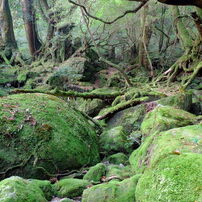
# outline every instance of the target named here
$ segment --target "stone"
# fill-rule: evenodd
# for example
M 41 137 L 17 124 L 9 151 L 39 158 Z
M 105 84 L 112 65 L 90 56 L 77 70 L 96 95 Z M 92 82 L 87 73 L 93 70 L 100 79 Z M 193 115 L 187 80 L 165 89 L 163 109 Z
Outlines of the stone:
M 148 113 L 147 114 L 144 119 L 141 125 L 141 131 L 144 138 L 149 135 L 150 135 L 155 132 L 165 131 L 170 129 L 194 124 L 196 121 L 196 116 L 190 113 L 183 110 L 168 106 L 163 106 L 159 105 L 153 110 Z
M 84 175 L 83 179 L 86 180 L 90 181 L 91 182 L 100 182 L 101 178 L 104 176 L 105 176 L 106 171 L 106 167 L 105 164 L 101 163 L 98 164 L 90 168 L 88 172 Z
M 132 168 L 135 173 L 143 173 L 146 169 L 154 167 L 160 160 L 166 157 L 171 156 L 175 156 L 187 153 L 195 153 L 202 154 L 202 124 L 198 125 L 188 126 L 179 128 L 175 128 L 164 132 L 157 132 L 150 136 L 146 138 L 140 147 L 132 153 L 129 159 Z
M 142 201 L 146 202 L 157 201 L 176 201 L 185 202 L 202 201 L 202 155 L 198 153 L 183 153 L 180 155 L 169 155 L 159 161 L 155 166 L 151 168 L 146 170 L 138 182 L 136 189 L 135 195 L 136 197 L 136 201 Z
M 1 163 L 0 167 L 0 171 L 10 175 L 18 175 L 27 178 L 45 179 L 51 174 L 64 172 L 66 170 L 79 168 L 87 164 L 94 165 L 100 161 L 98 145 L 98 140 L 95 129 L 79 111 L 76 111 L 72 108 L 64 101 L 54 96 L 43 94 L 19 94 L 0 98 L 0 159 Z M 12 167 L 17 167 L 16 169 L 12 169 Z
M 100 136 L 100 146 L 102 151 L 108 154 L 112 153 L 111 154 L 119 152 L 126 152 L 130 150 L 129 146 L 129 141 L 127 140 L 127 136 L 122 126 L 118 126 L 116 127 L 115 127 L 102 133 Z
M 91 185 L 91 183 L 89 181 L 85 180 L 70 178 L 68 179 L 63 179 L 59 181 L 55 184 L 54 185 L 53 189 L 55 190 L 56 196 L 61 197 L 61 198 L 64 197 L 72 198 L 75 197 L 82 195 L 83 190 L 87 188 L 87 186 Z
M 3 202 L 29 202 L 45 202 L 47 201 L 42 190 L 35 184 L 29 181 L 19 177 L 14 176 L 9 178 L 8 178 L 1 181 L 0 184 L 0 201 Z
M 114 164 L 120 165 L 121 164 L 126 165 L 128 162 L 128 157 L 123 153 L 118 153 L 111 155 L 106 158 L 106 159 L 109 163 Z
M 140 175 L 136 175 L 132 177 L 124 180 L 122 182 L 116 181 L 111 181 L 107 183 L 102 184 L 93 186 L 93 187 L 86 189 L 83 193 L 82 198 L 82 202 L 90 202 L 94 201 L 99 202 L 135 202 L 135 192 L 137 183 L 140 177 Z

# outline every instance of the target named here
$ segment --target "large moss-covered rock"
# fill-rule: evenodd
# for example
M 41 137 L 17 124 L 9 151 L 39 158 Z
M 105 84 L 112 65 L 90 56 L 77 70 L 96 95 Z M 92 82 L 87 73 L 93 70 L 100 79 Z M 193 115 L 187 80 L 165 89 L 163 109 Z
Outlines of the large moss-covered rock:
M 60 65 L 58 69 L 52 74 L 48 80 L 49 84 L 54 87 L 63 88 L 69 83 L 74 83 L 78 81 L 94 81 L 95 79 L 95 74 L 99 69 L 90 62 L 86 58 L 80 57 L 74 57 L 69 59 Z
M 91 182 L 99 182 L 101 179 L 103 175 L 104 177 L 106 172 L 106 168 L 105 164 L 101 163 L 98 164 L 90 168 L 88 172 L 84 175 L 83 179 L 86 180 L 90 181 Z
M 133 172 L 132 174 L 131 167 L 129 166 L 119 165 L 115 165 L 111 164 L 109 166 L 108 164 L 106 175 L 107 180 L 109 178 L 113 178 L 121 180 L 123 180 L 130 177 L 131 175 L 132 177 Z
M 129 147 L 129 142 L 127 138 L 127 134 L 125 132 L 122 126 L 118 126 L 114 128 L 113 128 L 102 133 L 100 137 L 100 145 L 103 152 L 110 153 L 114 153 L 122 151 L 126 151 L 130 150 Z
M 121 182 L 116 181 L 112 181 L 108 183 L 97 185 L 85 190 L 82 197 L 82 202 L 94 202 L 92 201 L 101 202 L 135 202 L 135 195 L 136 185 L 138 181 L 140 176 L 138 175 L 137 175 L 130 178 L 126 179 Z
M 143 104 L 123 110 L 119 112 L 118 112 L 111 117 L 107 122 L 107 124 L 109 129 L 115 127 L 119 126 L 123 126 L 125 131 L 129 134 L 133 131 L 135 130 L 139 130 L 140 129 L 141 123 L 146 113 L 146 106 Z
M 33 178 L 45 178 L 47 174 L 49 175 L 58 172 L 62 172 L 67 169 L 78 168 L 84 165 L 89 164 L 93 165 L 99 161 L 99 157 L 97 141 L 97 137 L 94 128 L 89 123 L 87 119 L 82 116 L 79 112 L 74 110 L 62 100 L 56 97 L 43 94 L 21 94 L 0 98 L 0 158 L 1 162 L 0 167 L 1 172 L 5 172 L 6 175 L 19 174 L 17 175 Z
M 74 102 L 75 106 L 78 110 L 83 112 L 90 116 L 96 116 L 99 112 L 105 105 L 104 101 L 100 99 L 89 99 L 77 98 Z
M 54 195 L 55 195 L 54 190 L 50 181 L 46 180 L 42 180 L 32 179 L 28 181 L 35 186 L 37 186 L 43 191 L 45 198 L 49 201 L 51 200 Z
M 142 173 L 145 169 L 154 167 L 160 160 L 166 157 L 171 156 L 175 156 L 180 155 L 186 153 L 202 153 L 202 125 L 194 125 L 192 126 L 188 126 L 180 128 L 173 129 L 163 132 L 157 132 L 147 138 L 141 146 L 141 147 L 134 151 L 131 155 L 129 159 L 133 169 L 136 173 Z
M 157 103 L 165 106 L 171 106 L 177 108 L 182 109 L 186 111 L 189 111 L 191 107 L 192 101 L 192 93 L 188 92 L 184 93 L 181 93 L 171 96 L 166 97 L 161 99 L 157 101 Z
M 193 124 L 196 120 L 196 119 L 195 115 L 192 114 L 183 110 L 168 106 L 162 106 L 160 105 L 146 115 L 141 125 L 141 130 L 142 134 L 146 136 L 158 131 L 158 132 L 168 130 L 174 128 L 180 127 Z
M 111 155 L 106 158 L 107 161 L 112 164 L 117 164 L 117 165 L 121 164 L 126 165 L 128 162 L 128 157 L 123 153 L 118 153 Z
M 89 181 L 85 180 L 70 178 L 69 179 L 65 179 L 61 180 L 54 185 L 54 188 L 55 192 L 58 197 L 67 197 L 71 198 L 79 196 L 82 194 L 83 190 L 87 188 L 91 183 Z
M 27 180 L 25 180 L 19 177 L 10 177 L 0 182 L 0 201 L 3 202 L 45 202 L 47 201 L 41 189 L 35 184 Z
M 143 175 L 138 182 L 135 195 L 137 201 L 146 202 L 155 202 L 159 201 L 166 202 L 168 201 L 173 202 L 187 202 L 202 201 L 202 155 L 197 153 L 184 153 L 180 155 L 170 155 L 166 157 L 157 163 L 153 168 L 147 169 Z

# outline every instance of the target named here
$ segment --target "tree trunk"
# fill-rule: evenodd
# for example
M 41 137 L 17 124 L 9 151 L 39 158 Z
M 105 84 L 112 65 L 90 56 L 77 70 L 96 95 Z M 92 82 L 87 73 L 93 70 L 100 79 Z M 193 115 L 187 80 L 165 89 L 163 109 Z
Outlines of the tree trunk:
M 14 34 L 12 17 L 10 9 L 8 0 L 0 0 L 0 49 L 3 50 L 6 57 L 10 57 L 12 54 L 13 50 L 15 50 L 17 49 L 17 45 Z
M 27 38 L 30 52 L 31 56 L 35 56 L 35 55 L 40 48 L 41 47 L 41 43 L 38 36 L 36 25 L 35 13 L 33 4 L 33 0 L 21 0 L 22 7 L 23 11 L 23 16 L 25 28 Z
M 187 74 L 187 77 L 183 78 L 182 79 L 182 84 L 184 88 L 186 88 L 202 69 L 202 48 L 201 50 L 202 42 L 201 34 L 202 30 L 201 31 L 202 20 L 200 14 L 201 9 L 197 9 L 198 12 L 193 13 L 192 15 L 195 22 L 196 27 L 199 33 L 199 37 L 198 37 L 194 39 L 192 38 L 189 31 L 185 26 L 182 18 L 179 18 L 180 14 L 179 9 L 178 7 L 173 7 L 173 12 L 174 20 L 176 24 L 178 34 L 178 38 L 179 38 L 181 43 L 184 50 L 184 54 L 176 61 L 166 73 L 169 73 L 168 81 L 169 83 L 178 76 L 180 72 L 183 72 L 183 74 Z
M 139 50 L 139 63 L 140 67 L 145 67 L 143 68 L 150 69 L 152 71 L 151 68 L 150 68 L 150 64 L 148 52 L 148 46 L 150 41 L 151 35 L 152 33 L 151 28 L 147 21 L 147 17 L 149 8 L 147 4 L 143 9 L 142 11 L 141 18 L 141 25 L 142 33 L 140 37 Z M 153 73 L 151 71 L 151 73 L 152 75 Z

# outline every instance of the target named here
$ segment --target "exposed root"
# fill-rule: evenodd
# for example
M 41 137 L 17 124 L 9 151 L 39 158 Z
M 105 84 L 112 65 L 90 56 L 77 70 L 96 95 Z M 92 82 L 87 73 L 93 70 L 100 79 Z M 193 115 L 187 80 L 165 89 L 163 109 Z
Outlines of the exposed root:
M 155 82 L 159 82 L 159 81 L 164 79 L 165 77 L 167 80 L 167 84 L 169 85 L 179 74 L 180 73 L 184 72 L 186 74 L 191 74 L 188 79 L 182 80 L 182 87 L 185 88 L 190 84 L 197 75 L 201 69 L 202 68 L 201 59 L 202 61 L 201 54 L 201 46 L 202 42 L 200 40 L 196 42 L 196 43 L 192 48 L 191 50 L 187 50 L 169 69 L 157 78 Z

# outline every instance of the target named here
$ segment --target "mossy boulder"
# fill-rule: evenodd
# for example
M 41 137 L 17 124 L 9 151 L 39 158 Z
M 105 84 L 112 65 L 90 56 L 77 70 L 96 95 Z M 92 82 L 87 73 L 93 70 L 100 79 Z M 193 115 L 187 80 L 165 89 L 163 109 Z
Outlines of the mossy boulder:
M 89 181 L 85 180 L 70 178 L 68 179 L 64 179 L 59 181 L 54 185 L 53 189 L 55 190 L 56 196 L 61 197 L 61 198 L 64 197 L 72 198 L 75 197 L 82 195 L 83 190 L 87 188 L 87 187 L 92 184 Z
M 140 176 L 138 175 L 137 175 L 130 178 L 126 179 L 121 182 L 115 181 L 111 181 L 111 182 L 98 185 L 92 187 L 87 189 L 83 192 L 82 198 L 82 202 L 90 202 L 94 201 L 99 202 L 135 202 L 135 194 L 136 186 Z
M 39 187 L 43 192 L 45 197 L 49 202 L 55 194 L 52 186 L 51 182 L 47 180 L 40 180 L 32 179 L 28 181 L 35 186 L 35 185 Z
M 184 153 L 180 155 L 170 155 L 166 157 L 157 163 L 153 168 L 147 169 L 143 175 L 138 182 L 135 194 L 137 201 L 151 202 L 158 201 L 187 202 L 202 201 L 202 155 L 197 153 Z
M 86 180 L 90 181 L 91 182 L 100 182 L 100 181 L 103 175 L 104 177 L 106 172 L 106 168 L 105 164 L 101 163 L 98 164 L 90 168 L 88 172 L 84 175 L 83 179 Z
M 190 92 L 186 92 L 184 93 L 180 93 L 176 95 L 166 97 L 161 99 L 157 101 L 158 104 L 166 106 L 171 106 L 177 108 L 182 109 L 186 111 L 189 111 L 191 107 L 192 101 L 192 93 Z
M 129 142 L 127 138 L 127 134 L 125 132 L 123 127 L 122 126 L 119 126 L 115 127 L 102 133 L 100 137 L 100 144 L 101 150 L 105 153 L 111 153 L 111 154 L 119 152 L 125 152 L 130 150 L 129 145 L 130 147 Z
M 62 100 L 54 96 L 42 94 L 19 94 L 6 97 L 0 98 L 0 158 L 1 162 L 0 169 L 6 175 L 11 175 L 15 174 L 29 178 L 45 178 L 51 174 L 58 172 L 62 172 L 68 169 L 78 168 L 87 164 L 93 165 L 99 162 L 98 142 L 95 130 L 85 117 L 80 113 L 72 108 Z
M 54 73 L 49 77 L 48 81 L 51 86 L 56 87 L 63 89 L 66 87 L 64 86 L 68 84 L 66 83 L 75 83 L 79 81 L 94 81 L 95 79 L 95 73 L 100 69 L 95 67 L 88 59 L 81 57 L 73 57 L 62 63 Z
M 90 99 L 76 98 L 78 99 L 74 100 L 75 108 L 79 109 L 78 110 L 83 112 L 90 116 L 96 116 L 103 107 L 104 109 L 105 104 L 103 100 L 99 99 Z
M 118 165 L 111 164 L 107 166 L 106 178 L 113 178 L 121 180 L 123 180 L 132 176 L 133 172 L 132 174 L 131 168 L 130 166 Z
M 29 181 L 19 177 L 10 177 L 0 182 L 0 201 L 3 202 L 45 202 L 47 201 L 42 190 L 35 184 Z
M 123 153 L 118 153 L 111 155 L 106 158 L 107 161 L 112 164 L 117 164 L 117 165 L 121 164 L 126 165 L 128 163 L 128 159 L 127 155 L 126 155 Z
M 141 123 L 146 113 L 146 106 L 143 104 L 133 107 L 131 107 L 127 109 L 120 111 L 115 114 L 108 120 L 107 119 L 107 124 L 109 129 L 115 127 L 119 126 L 123 126 L 127 134 L 129 134 L 133 131 L 136 130 L 140 130 Z
M 160 160 L 165 158 L 169 156 L 180 156 L 185 153 L 197 153 L 202 154 L 202 125 L 194 125 L 192 126 L 187 126 L 185 127 L 172 129 L 164 132 L 157 132 L 150 136 L 146 138 L 143 144 L 136 150 L 132 153 L 129 160 L 134 172 L 138 173 L 142 173 L 145 169 L 154 167 Z
M 170 129 L 194 124 L 196 120 L 196 116 L 190 113 L 183 110 L 168 106 L 160 106 L 162 105 L 158 106 L 153 110 L 146 115 L 141 125 L 141 131 L 144 136 L 144 137 L 150 135 L 155 132 L 165 131 Z

